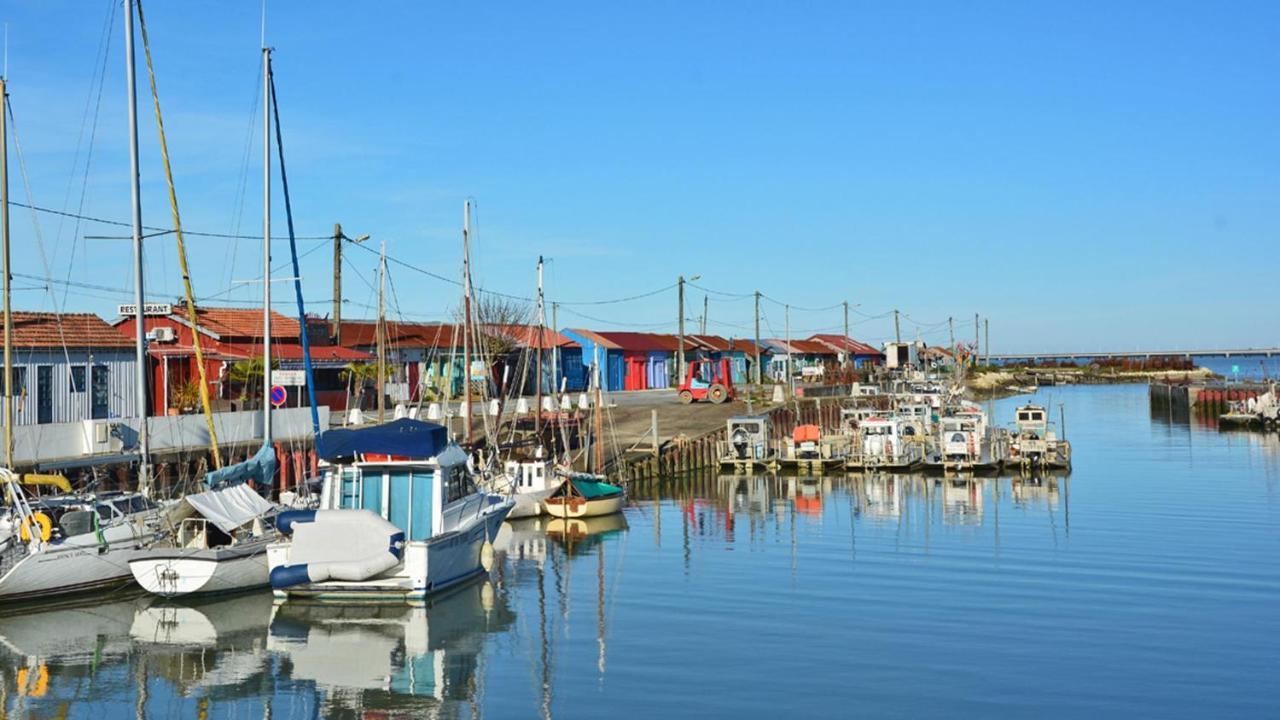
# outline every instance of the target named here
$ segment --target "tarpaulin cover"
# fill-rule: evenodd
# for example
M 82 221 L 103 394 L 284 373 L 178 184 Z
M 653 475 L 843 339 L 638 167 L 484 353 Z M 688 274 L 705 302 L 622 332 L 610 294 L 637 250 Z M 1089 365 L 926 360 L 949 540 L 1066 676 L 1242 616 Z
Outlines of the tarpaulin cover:
M 264 486 L 269 485 L 273 481 L 277 466 L 275 449 L 265 444 L 254 456 L 242 462 L 205 473 L 205 484 L 212 488 L 240 484 L 252 479 L 257 483 Z
M 318 444 L 320 457 L 327 461 L 353 457 L 357 454 L 369 453 L 401 456 L 416 459 L 425 459 L 437 456 L 448 444 L 448 430 L 442 425 L 405 418 L 380 425 L 354 429 L 335 429 L 322 432 Z
M 237 484 L 226 488 L 188 495 L 184 498 L 197 512 L 224 532 L 230 533 L 237 528 L 270 511 L 273 506 L 245 484 Z

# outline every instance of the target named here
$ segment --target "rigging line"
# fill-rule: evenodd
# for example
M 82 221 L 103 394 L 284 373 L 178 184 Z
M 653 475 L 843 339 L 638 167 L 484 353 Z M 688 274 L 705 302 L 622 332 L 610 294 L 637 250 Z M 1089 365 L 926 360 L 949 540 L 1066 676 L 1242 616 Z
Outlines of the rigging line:
M 109 0 L 107 19 L 103 29 L 103 38 L 99 43 L 101 66 L 98 73 L 96 101 L 93 105 L 92 121 L 90 128 L 88 147 L 85 157 L 84 170 L 77 207 L 77 213 L 83 212 L 86 199 L 92 159 L 105 84 L 105 77 L 109 59 L 112 39 L 115 35 L 110 31 L 114 25 L 117 2 Z M 79 163 L 79 155 L 84 133 L 85 124 L 88 122 L 90 98 L 86 98 L 84 117 L 77 140 L 75 156 L 64 199 L 64 208 L 69 201 L 76 168 Z M 70 279 L 75 265 L 76 251 L 79 244 L 81 221 L 76 218 L 72 234 L 72 245 L 65 278 Z M 56 238 L 61 242 L 64 218 L 59 221 Z M 90 93 L 92 98 L 93 84 L 91 80 Z M 63 304 L 66 300 L 64 288 Z
M 0 101 L 4 106 L 2 111 L 7 113 L 10 123 L 14 147 L 25 192 L 29 202 L 32 198 L 32 191 L 23 150 L 21 145 L 16 120 L 7 93 Z M 32 212 L 31 215 L 45 282 L 53 280 L 47 256 L 42 230 L 36 213 Z M 71 364 L 61 317 L 61 306 L 56 294 L 49 287 L 48 296 L 52 303 L 54 312 L 58 319 L 56 325 L 67 365 Z
M 449 277 L 426 269 L 395 257 L 387 254 L 387 262 L 396 264 L 407 269 L 459 287 L 463 284 L 461 280 Z M 532 297 L 521 296 L 483 288 L 476 285 L 473 280 L 472 285 L 472 293 L 480 293 L 525 302 L 533 302 Z M 361 244 L 351 244 L 349 246 L 355 247 L 375 255 L 379 254 L 379 251 Z M 326 239 L 333 239 L 329 235 Z
M 260 97 L 259 84 L 261 77 L 261 56 L 259 55 L 252 86 L 250 109 L 239 170 L 239 178 L 236 189 L 236 199 L 233 207 L 231 231 L 236 235 L 240 234 L 246 199 L 250 160 L 254 141 Z M 227 247 L 227 252 L 224 262 L 227 272 L 225 279 L 227 285 L 231 285 L 235 276 L 239 239 L 234 239 Z
M 288 232 L 290 239 L 290 251 L 294 276 L 294 283 L 304 367 L 314 437 L 318 445 L 321 432 L 315 387 L 314 373 L 310 352 L 309 334 L 301 281 L 301 275 L 295 237 L 293 217 L 285 164 L 283 141 L 277 97 L 273 72 L 268 64 L 267 73 L 272 110 L 275 123 L 276 145 L 277 145 Z M 264 142 L 270 140 L 264 137 Z
M 106 225 L 122 227 L 132 227 L 131 223 L 66 211 L 62 211 L 42 206 L 11 201 L 11 205 L 32 210 L 36 212 L 67 217 Z M 262 239 L 258 236 L 184 230 L 184 235 L 190 237 L 201 237 L 219 239 Z M 297 236 L 296 240 L 332 240 L 332 235 L 317 235 L 315 236 Z M 169 231 L 169 228 L 144 225 L 142 229 L 152 231 Z M 287 236 L 273 236 L 272 240 L 288 240 Z
M 243 283 L 233 283 L 228 286 L 212 294 L 196 298 L 197 304 L 208 300 L 212 300 L 223 297 L 231 293 L 240 288 Z M 299 255 L 299 259 L 304 258 L 327 246 L 327 242 L 332 238 L 327 238 L 323 240 L 319 240 L 315 246 Z M 272 270 L 272 274 L 285 270 L 289 261 L 283 261 L 277 266 L 273 266 Z M 260 273 L 250 281 L 256 283 L 262 281 L 262 275 Z
M 197 365 L 201 405 L 209 436 L 209 443 L 215 469 L 221 469 L 223 464 L 208 386 L 209 382 L 200 333 L 196 331 L 199 327 L 198 312 L 191 280 L 175 184 L 168 149 L 148 33 L 141 0 L 125 0 L 136 3 L 137 12 L 154 111 L 160 149 L 172 218 L 188 320 L 192 329 L 192 345 Z

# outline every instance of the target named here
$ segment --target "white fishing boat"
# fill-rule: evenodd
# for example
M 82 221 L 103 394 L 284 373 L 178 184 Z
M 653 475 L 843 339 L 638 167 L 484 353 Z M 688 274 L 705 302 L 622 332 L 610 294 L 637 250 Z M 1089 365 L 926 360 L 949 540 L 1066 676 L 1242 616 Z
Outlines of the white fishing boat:
M 272 519 L 277 509 L 246 485 L 238 485 L 185 496 L 181 502 L 181 518 L 174 518 L 177 528 L 169 540 L 136 552 L 127 564 L 134 578 L 147 592 L 166 597 L 173 597 L 201 593 L 232 592 L 268 586 L 267 546 L 277 538 Z
M 967 403 L 940 418 L 936 448 L 926 457 L 925 464 L 926 469 L 943 472 L 953 471 L 979 473 L 994 473 L 1002 469 L 1006 450 L 1006 438 L 1003 432 L 993 432 L 988 425 L 986 413 L 976 406 Z
M 500 484 L 505 483 L 508 488 L 491 488 L 496 491 L 508 489 L 515 504 L 507 518 L 514 519 L 539 516 L 543 511 L 543 502 L 557 490 L 559 483 L 554 477 L 554 469 L 541 455 L 540 449 L 537 457 L 529 461 L 508 460 L 504 466 L 504 473 L 500 478 Z
M 1059 438 L 1056 430 L 1048 420 L 1047 411 L 1043 406 L 1028 404 L 1017 408 L 1015 412 L 1015 430 L 1009 442 L 1009 461 L 1025 468 L 1067 469 L 1071 464 L 1071 446 L 1067 440 Z
M 335 429 L 322 434 L 319 446 L 324 476 L 319 510 L 282 511 L 276 524 L 283 537 L 267 549 L 271 584 L 278 599 L 298 597 L 417 601 L 484 572 L 499 528 L 515 504 L 511 499 L 477 490 L 464 451 L 448 441 L 444 426 L 403 418 L 384 425 L 357 429 Z
M 873 416 L 864 419 L 859 423 L 856 440 L 856 454 L 850 456 L 845 466 L 852 469 L 911 470 L 923 460 L 923 445 L 915 438 L 905 433 L 906 429 L 914 427 L 906 421 L 896 417 Z

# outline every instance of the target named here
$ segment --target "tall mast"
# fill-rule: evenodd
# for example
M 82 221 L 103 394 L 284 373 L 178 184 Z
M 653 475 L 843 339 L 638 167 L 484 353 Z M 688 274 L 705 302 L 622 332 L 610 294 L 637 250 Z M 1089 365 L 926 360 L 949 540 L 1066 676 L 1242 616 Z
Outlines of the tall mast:
M 471 277 L 469 261 L 470 220 L 471 202 L 468 198 L 464 203 L 463 248 L 463 288 L 464 292 L 463 305 L 464 316 L 463 321 L 464 348 L 463 367 L 463 391 L 462 410 L 465 440 L 469 445 L 472 439 L 470 371 L 471 367 Z
M 377 363 L 377 377 L 376 381 L 378 420 L 379 424 L 385 422 L 385 392 L 386 356 L 385 301 L 385 287 L 386 267 L 385 240 L 381 245 L 379 269 L 378 315 L 376 327 Z
M 8 95 L 7 90 L 7 79 L 0 77 L 0 146 L 0 199 L 0 227 L 2 231 L 3 281 L 3 344 L 4 366 L 3 389 L 4 460 L 6 468 L 13 469 L 13 421 L 15 416 L 11 383 L 13 375 L 12 356 L 12 331 L 9 204 L 7 121 Z
M 545 340 L 545 317 L 543 287 L 543 257 L 539 255 L 537 267 L 537 296 L 538 336 L 536 351 L 536 366 L 535 433 L 541 443 L 542 400 L 543 396 L 543 344 Z
M 262 51 L 263 76 L 263 281 L 263 444 L 269 446 L 272 442 L 272 419 L 269 393 L 272 386 L 271 317 L 271 258 L 270 237 L 271 229 L 270 152 L 271 148 L 270 133 L 271 128 L 270 109 L 271 49 L 263 46 Z
M 128 102 L 129 146 L 130 151 L 132 243 L 135 282 L 134 286 L 135 318 L 135 401 L 139 418 L 138 437 L 140 454 L 138 480 L 140 492 L 149 493 L 151 484 L 147 395 L 148 374 L 145 331 L 142 216 L 141 211 L 137 111 L 136 71 L 134 41 L 134 0 L 125 0 L 125 41 L 126 79 Z

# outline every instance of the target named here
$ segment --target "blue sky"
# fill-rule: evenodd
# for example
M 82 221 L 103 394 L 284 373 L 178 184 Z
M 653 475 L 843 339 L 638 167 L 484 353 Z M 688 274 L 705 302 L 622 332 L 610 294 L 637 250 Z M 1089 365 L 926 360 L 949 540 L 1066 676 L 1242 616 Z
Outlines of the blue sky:
M 498 3 L 494 4 L 275 2 L 267 8 L 298 229 L 303 236 L 326 235 L 339 220 L 351 235 L 369 233 L 394 257 L 448 276 L 459 274 L 462 200 L 477 201 L 476 277 L 481 286 L 530 295 L 537 254 L 548 256 L 548 296 L 561 301 L 561 325 L 674 331 L 675 291 L 613 305 L 572 305 L 645 293 L 698 273 L 705 288 L 735 295 L 757 290 L 792 305 L 795 334 L 840 329 L 840 301 L 856 303 L 854 335 L 878 342 L 894 333 L 887 309 L 903 310 L 903 335 L 945 343 L 947 316 L 957 317 L 957 335 L 971 338 L 974 312 L 990 318 L 993 351 L 1280 345 L 1275 283 L 1250 277 L 1277 268 L 1280 188 L 1279 4 L 1163 2 Z M 129 218 L 121 11 L 104 0 L 6 1 L 11 99 L 35 204 L 116 219 Z M 151 2 L 146 7 L 185 225 L 192 230 L 257 234 L 262 220 L 258 88 L 261 5 L 251 1 Z M 120 230 L 39 216 L 40 244 L 28 211 L 14 208 L 14 272 L 124 290 L 132 282 L 127 241 L 83 239 Z M 257 276 L 257 242 L 191 239 L 197 295 L 254 303 L 261 289 L 232 283 Z M 457 299 L 456 287 L 393 266 L 394 303 L 405 319 L 444 319 Z M 140 95 L 146 223 L 170 223 L 148 97 Z M 181 293 L 172 237 L 149 241 L 147 279 L 156 300 Z M 330 254 L 324 241 L 306 240 L 303 273 L 311 310 L 328 313 Z M 346 278 L 347 318 L 371 313 L 374 255 L 352 249 Z M 751 299 L 711 294 L 709 331 L 750 335 Z M 124 297 L 107 289 L 72 287 L 59 303 L 108 315 Z M 17 307 L 50 309 L 55 301 L 34 280 L 18 278 Z M 96 96 L 104 26 L 114 11 L 101 105 Z M 783 334 L 784 307 L 765 301 L 765 334 Z M 24 203 L 27 191 L 13 155 L 11 194 Z M 701 314 L 703 290 L 690 288 L 688 318 Z

